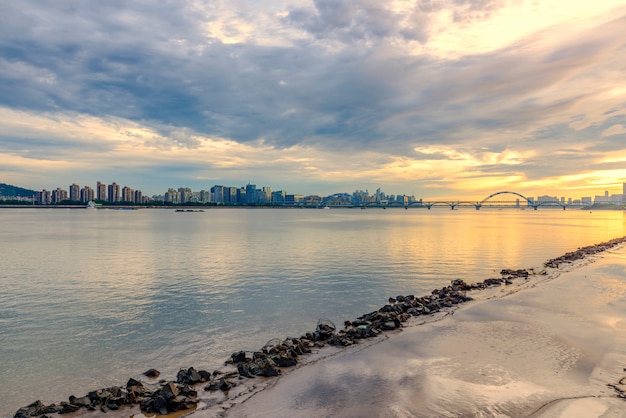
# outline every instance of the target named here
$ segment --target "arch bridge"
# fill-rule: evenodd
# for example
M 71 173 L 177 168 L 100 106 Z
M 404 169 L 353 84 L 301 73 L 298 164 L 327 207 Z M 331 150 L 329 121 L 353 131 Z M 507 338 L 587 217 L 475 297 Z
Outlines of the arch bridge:
M 500 191 L 491 194 L 482 200 L 477 202 L 469 201 L 445 201 L 423 202 L 418 202 L 411 204 L 411 206 L 426 207 L 429 211 L 432 207 L 443 206 L 448 206 L 452 210 L 464 206 L 474 207 L 477 211 L 487 203 L 506 203 L 504 201 L 491 200 L 496 197 L 503 195 L 513 195 L 518 197 L 525 201 L 526 201 L 528 207 L 532 207 L 535 211 L 541 206 L 553 206 L 562 207 L 564 211 L 571 204 L 567 204 L 556 201 L 552 201 L 536 202 L 532 199 L 525 196 L 517 192 L 511 191 Z
M 511 194 L 517 196 L 526 201 L 527 205 L 535 210 L 541 206 L 555 206 L 562 207 L 564 211 L 569 204 L 562 203 L 558 201 L 551 201 L 535 202 L 534 200 L 514 191 L 502 191 L 491 194 L 481 201 L 475 204 L 477 211 L 487 202 L 491 201 L 491 199 L 497 196 L 505 194 Z

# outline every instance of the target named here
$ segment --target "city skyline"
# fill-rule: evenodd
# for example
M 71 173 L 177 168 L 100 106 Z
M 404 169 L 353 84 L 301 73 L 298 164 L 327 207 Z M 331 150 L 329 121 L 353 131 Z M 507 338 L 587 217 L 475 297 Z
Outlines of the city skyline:
M 83 187 L 73 182 L 66 191 L 61 186 L 51 190 L 44 189 L 35 191 L 35 201 L 40 204 L 51 204 L 72 201 L 88 202 L 92 201 L 119 202 L 142 204 L 157 201 L 174 204 L 196 203 L 233 204 L 239 205 L 252 204 L 305 205 L 312 206 L 317 205 L 331 196 L 353 196 L 355 199 L 349 203 L 387 203 L 404 205 L 422 202 L 442 201 L 447 199 L 433 198 L 404 194 L 388 194 L 380 188 L 373 191 L 357 189 L 352 192 L 338 192 L 327 195 L 305 195 L 293 191 L 275 190 L 270 186 L 263 186 L 258 189 L 256 184 L 249 183 L 243 186 L 216 185 L 195 191 L 188 187 L 168 188 L 164 194 L 148 196 L 143 194 L 142 190 L 115 183 L 108 184 L 98 181 L 94 189 L 87 185 Z M 602 195 L 573 197 L 561 195 L 524 195 L 513 190 L 501 190 L 479 199 L 473 199 L 460 196 L 449 200 L 477 201 L 489 200 L 496 195 L 508 195 L 508 201 L 523 197 L 534 202 L 548 202 L 564 204 L 590 205 L 597 204 L 622 205 L 626 204 L 626 182 L 624 182 L 619 193 L 611 193 L 606 189 Z
M 626 5 L 619 0 L 582 1 L 456 2 L 391 1 L 381 4 L 369 1 L 303 0 L 212 2 L 197 0 L 186 2 L 42 2 L 26 0 L 0 3 L 0 181 L 33 189 L 52 189 L 79 179 L 90 185 L 103 178 L 141 186 L 145 196 L 163 193 L 163 185 L 182 184 L 195 190 L 218 184 L 266 184 L 307 195 L 382 188 L 390 193 L 439 198 L 481 198 L 496 190 L 514 190 L 526 195 L 593 196 L 620 190 L 626 178 L 626 100 L 623 39 L 626 34 Z

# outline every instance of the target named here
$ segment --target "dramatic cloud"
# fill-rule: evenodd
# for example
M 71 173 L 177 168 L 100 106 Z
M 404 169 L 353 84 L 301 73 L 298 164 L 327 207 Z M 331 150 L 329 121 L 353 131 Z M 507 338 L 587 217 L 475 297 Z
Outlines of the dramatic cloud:
M 389 193 L 414 193 L 418 196 L 477 196 L 505 188 L 530 194 L 561 194 L 563 190 L 581 190 L 593 194 L 626 182 L 620 163 L 626 159 L 626 8 L 621 1 L 578 2 L 552 1 L 394 1 L 382 3 L 371 0 L 247 1 L 29 1 L 0 3 L 0 181 L 38 189 L 101 181 L 127 184 L 151 194 L 182 185 L 204 190 L 215 184 L 240 186 L 248 182 L 293 192 L 325 194 L 381 187 Z

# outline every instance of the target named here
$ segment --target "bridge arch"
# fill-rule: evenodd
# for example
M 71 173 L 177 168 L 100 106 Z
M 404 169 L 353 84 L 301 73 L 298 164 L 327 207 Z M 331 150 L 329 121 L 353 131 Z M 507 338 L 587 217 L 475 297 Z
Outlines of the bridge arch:
M 488 196 L 480 202 L 479 203 L 479 204 L 483 204 L 492 198 L 499 195 L 506 194 L 510 194 L 515 195 L 522 198 L 523 199 L 529 204 L 527 205 L 534 206 L 535 202 L 531 199 L 519 193 L 511 191 L 499 191 Z

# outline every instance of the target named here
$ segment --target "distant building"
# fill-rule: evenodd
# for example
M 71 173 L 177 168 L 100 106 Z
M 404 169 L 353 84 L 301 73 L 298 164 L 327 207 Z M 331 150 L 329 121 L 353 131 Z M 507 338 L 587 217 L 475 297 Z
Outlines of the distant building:
M 164 202 L 175 204 L 179 204 L 180 202 L 180 197 L 179 192 L 172 188 L 169 188 L 167 192 L 165 193 L 164 198 Z
M 264 186 L 263 188 L 262 186 L 261 198 L 261 202 L 264 203 L 271 203 L 272 201 L 272 192 L 271 187 Z
M 605 191 L 604 195 L 598 196 L 600 195 L 596 195 L 594 198 L 594 203 L 595 205 L 602 204 L 609 204 L 611 203 L 611 199 L 608 191 Z
M 94 191 L 91 187 L 87 186 L 85 186 L 80 192 L 80 201 L 83 202 L 87 203 L 85 202 L 93 201 L 95 197 Z
M 144 199 L 141 190 L 135 190 L 134 193 L 134 198 L 133 202 L 136 203 L 144 203 Z
M 124 186 L 122 189 L 121 197 L 121 201 L 125 202 L 134 203 L 134 190 L 128 186 Z
M 235 204 L 239 203 L 238 202 L 237 193 L 237 188 L 235 187 L 224 187 L 224 203 Z
M 52 203 L 58 204 L 66 200 L 68 200 L 69 196 L 67 191 L 60 188 L 55 189 L 57 190 L 53 190 L 51 194 L 52 198 Z
M 51 192 L 44 189 L 41 191 L 36 192 L 36 199 L 37 203 L 44 205 L 47 205 L 52 203 L 52 197 Z
M 180 203 L 187 203 L 191 201 L 192 197 L 192 190 L 189 188 L 184 188 L 182 187 L 178 189 L 178 191 L 180 198 Z
M 203 190 L 202 189 L 199 193 L 199 202 L 202 203 L 210 203 L 211 201 L 211 193 L 209 189 L 209 191 Z
M 319 206 L 323 200 L 321 196 L 315 195 L 308 195 L 310 196 L 305 196 L 303 200 L 303 204 L 306 206 Z
M 213 202 L 220 204 L 224 204 L 224 186 L 220 185 L 216 185 L 212 187 Z
M 556 197 L 544 195 L 545 196 L 539 196 L 537 199 L 537 203 L 541 204 L 542 203 L 559 203 L 559 199 Z
M 79 185 L 74 183 L 75 184 L 70 185 L 69 190 L 69 199 L 73 201 L 79 201 L 80 199 L 80 187 Z
M 111 202 L 119 202 L 121 198 L 121 194 L 120 187 L 117 183 L 114 182 L 108 186 L 108 201 Z
M 247 202 L 246 189 L 245 187 L 241 187 L 237 189 L 237 197 L 236 199 L 238 204 L 243 204 Z
M 96 191 L 96 198 L 99 200 L 103 200 L 103 201 L 107 200 L 107 186 L 99 181 L 97 182 Z
M 304 200 L 304 196 L 303 195 L 295 194 L 286 194 L 285 197 L 285 205 L 288 206 L 302 205 Z
M 285 200 L 286 192 L 282 191 L 276 191 L 272 192 L 272 196 L 271 200 L 272 204 L 277 205 L 283 205 L 285 204 Z
M 256 185 L 248 183 L 246 186 L 246 203 L 250 204 L 254 204 L 257 203 L 257 192 Z

